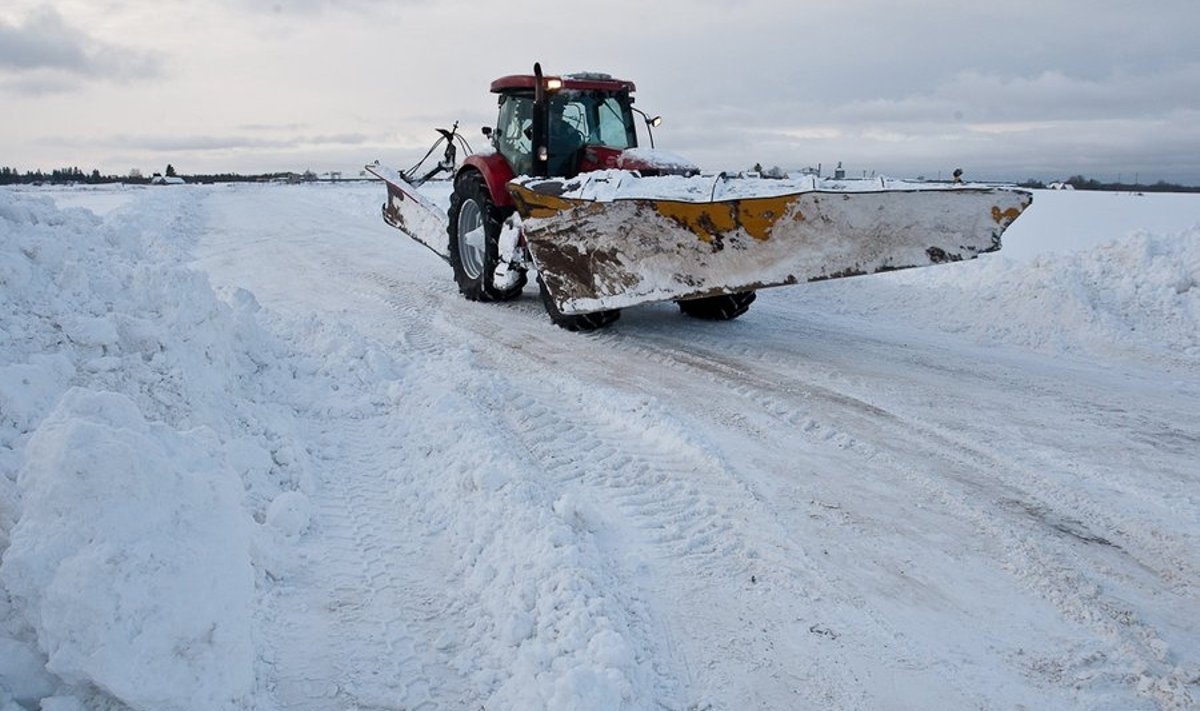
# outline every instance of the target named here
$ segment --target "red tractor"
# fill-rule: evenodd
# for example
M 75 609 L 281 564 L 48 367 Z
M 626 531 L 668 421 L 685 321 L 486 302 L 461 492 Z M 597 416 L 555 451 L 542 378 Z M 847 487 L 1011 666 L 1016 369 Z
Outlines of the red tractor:
M 455 127 L 440 132 L 446 148 L 442 161 L 431 172 L 417 178 L 419 165 L 401 174 L 375 163 L 366 167 L 389 185 L 383 219 L 447 259 L 462 295 L 475 302 L 507 301 L 521 294 L 530 268 L 536 268 L 542 299 L 553 322 L 570 330 L 590 330 L 611 324 L 626 306 L 674 299 L 686 315 L 724 321 L 745 313 L 760 288 L 961 260 L 999 249 L 999 235 L 1031 201 L 1027 192 L 954 185 L 951 191 L 889 186 L 883 181 L 768 180 L 755 177 L 703 176 L 685 161 L 638 148 L 637 123 L 656 126 L 659 122 L 633 107 L 634 83 L 597 73 L 545 76 L 535 63 L 533 75 L 505 75 L 490 84 L 500 103 L 496 126 L 482 129 L 490 147 L 474 153 Z M 416 189 L 433 174 L 454 171 L 454 188 L 446 216 Z M 460 167 L 456 161 L 456 144 L 469 153 Z
M 507 184 L 518 176 L 572 178 L 579 174 L 599 170 L 637 170 L 643 177 L 668 172 L 700 172 L 693 167 L 656 163 L 647 155 L 628 152 L 638 146 L 635 114 L 642 115 L 648 130 L 658 123 L 633 107 L 635 83 L 595 72 L 546 78 L 536 64 L 533 75 L 508 75 L 492 82 L 490 92 L 500 95 L 496 127 L 483 129 L 495 150 L 468 155 L 454 179 L 454 190 L 448 213 L 449 260 L 462 295 L 474 301 L 502 301 L 517 297 L 526 283 L 525 268 L 511 268 L 528 262 L 501 251 L 500 236 L 504 223 L 517 209 Z M 756 296 L 752 291 L 681 302 L 685 312 L 700 317 L 728 320 L 744 313 Z M 539 284 L 551 320 L 568 330 L 593 330 L 618 319 L 620 310 L 609 309 L 580 314 L 563 314 L 548 295 L 544 281 Z M 495 278 L 498 270 L 510 278 Z

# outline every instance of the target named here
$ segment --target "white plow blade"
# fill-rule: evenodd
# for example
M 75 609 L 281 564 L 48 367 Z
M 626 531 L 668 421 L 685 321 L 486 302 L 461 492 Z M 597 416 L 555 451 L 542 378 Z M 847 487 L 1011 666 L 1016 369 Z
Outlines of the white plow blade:
M 624 198 L 604 202 L 556 196 L 563 183 L 529 181 L 508 184 L 523 218 L 524 233 L 533 259 L 559 311 L 569 314 L 623 308 L 643 303 L 693 298 L 965 260 L 1000 248 L 1000 234 L 1032 202 L 1029 192 L 984 188 L 854 191 L 811 191 L 771 197 L 751 197 L 711 202 Z
M 418 242 L 426 246 L 443 258 L 449 261 L 449 249 L 447 228 L 448 220 L 444 211 L 422 195 L 396 171 L 376 162 L 365 166 L 366 170 L 384 181 L 387 185 L 388 197 L 382 208 L 383 220 Z

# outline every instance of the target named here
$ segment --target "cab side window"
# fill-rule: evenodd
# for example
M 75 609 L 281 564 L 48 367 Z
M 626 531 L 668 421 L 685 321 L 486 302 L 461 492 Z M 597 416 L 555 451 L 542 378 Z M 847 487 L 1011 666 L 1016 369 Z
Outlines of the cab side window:
M 591 142 L 615 148 L 628 148 L 636 145 L 636 138 L 632 133 L 633 122 L 626 104 L 623 104 L 614 97 L 608 97 L 597 104 L 598 128 L 598 139 Z
M 498 120 L 497 150 L 507 159 L 516 175 L 528 175 L 532 170 L 532 149 L 531 140 L 526 132 L 532 126 L 532 98 L 507 95 L 501 105 Z

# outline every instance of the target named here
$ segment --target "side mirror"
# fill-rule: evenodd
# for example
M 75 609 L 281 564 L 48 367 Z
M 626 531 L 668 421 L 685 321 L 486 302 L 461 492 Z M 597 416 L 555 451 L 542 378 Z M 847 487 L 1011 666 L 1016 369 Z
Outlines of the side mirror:
M 481 129 L 482 134 L 486 137 L 490 138 L 493 132 L 493 128 L 488 126 L 483 126 Z
M 647 127 L 647 132 L 652 149 L 654 146 L 653 129 L 663 124 L 661 116 L 657 116 L 651 117 L 643 111 L 631 105 L 631 110 L 642 116 Z

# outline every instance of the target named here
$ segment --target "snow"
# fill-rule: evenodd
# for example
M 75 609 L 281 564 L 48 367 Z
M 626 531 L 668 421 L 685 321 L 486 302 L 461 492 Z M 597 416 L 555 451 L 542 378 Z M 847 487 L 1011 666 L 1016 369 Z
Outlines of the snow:
M 574 335 L 551 326 L 534 291 L 507 305 L 464 302 L 443 262 L 380 221 L 383 184 L 0 190 L 0 675 L 0 709 L 459 709 L 1194 708 L 1200 689 L 1200 197 L 1042 191 L 1006 236 L 1005 250 L 967 263 L 763 291 L 749 313 L 730 324 L 690 321 L 669 304 L 632 309 L 608 332 Z
M 884 177 L 862 180 L 841 180 L 825 179 L 814 176 L 802 176 L 777 179 L 721 174 L 644 176 L 625 170 L 603 170 L 586 173 L 566 181 L 559 178 L 518 178 L 517 182 L 534 189 L 541 183 L 563 183 L 560 196 L 570 198 L 606 202 L 623 199 L 675 200 L 689 202 L 703 202 L 742 198 L 773 197 L 817 191 L 846 193 L 861 192 L 877 192 L 889 190 L 910 191 L 978 189 L 988 187 L 980 184 L 960 184 L 956 185 L 899 180 Z M 690 167 L 682 159 L 658 152 L 638 149 L 625 152 L 649 163 L 681 168 Z
M 625 168 L 629 166 L 634 166 L 629 170 L 645 170 L 648 166 L 661 171 L 673 172 L 679 174 L 691 174 L 700 172 L 700 168 L 688 159 L 677 154 L 658 149 L 638 147 L 624 149 L 618 160 L 618 167 Z
M 241 485 L 235 474 L 213 458 L 215 439 L 207 430 L 180 432 L 165 424 L 147 422 L 132 400 L 122 394 L 72 388 L 28 441 L 25 464 L 16 481 L 23 509 L 2 566 L 5 585 L 33 622 L 40 649 L 49 658 L 45 668 L 68 682 L 95 683 L 136 708 L 236 708 L 232 702 L 251 691 L 253 646 L 250 634 L 254 577 L 250 562 L 248 521 L 241 507 Z

